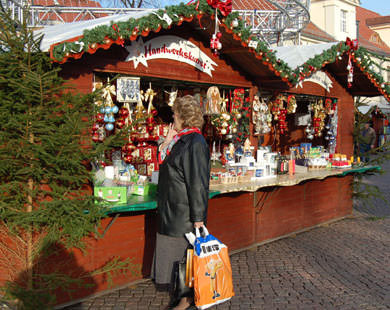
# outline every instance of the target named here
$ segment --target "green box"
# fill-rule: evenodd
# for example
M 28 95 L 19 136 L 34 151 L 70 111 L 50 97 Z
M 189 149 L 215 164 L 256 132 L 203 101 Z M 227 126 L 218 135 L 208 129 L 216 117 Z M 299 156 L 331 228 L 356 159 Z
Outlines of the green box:
M 117 187 L 94 187 L 94 196 L 96 196 L 104 199 L 108 201 L 117 204 L 127 203 L 127 187 L 123 186 L 119 186 Z
M 145 196 L 151 196 L 155 195 L 157 186 L 156 185 L 152 183 L 149 183 L 145 185 L 134 185 L 132 190 L 132 194 L 134 195 Z

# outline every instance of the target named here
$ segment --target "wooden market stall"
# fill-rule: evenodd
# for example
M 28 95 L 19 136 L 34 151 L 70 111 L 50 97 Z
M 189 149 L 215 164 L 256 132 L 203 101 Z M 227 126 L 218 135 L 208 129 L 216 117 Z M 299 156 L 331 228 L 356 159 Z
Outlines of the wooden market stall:
M 331 102 L 337 125 L 334 134 L 334 152 L 345 154 L 349 159 L 353 154 L 352 134 L 354 111 L 354 95 L 387 95 L 387 88 L 381 87 L 379 78 L 364 70 L 358 58 L 359 52 L 346 43 L 331 44 L 306 55 L 305 62 L 292 64 L 281 50 L 271 51 L 264 43 L 253 37 L 234 13 L 219 17 L 219 32 L 215 27 L 215 11 L 203 1 L 198 5 L 181 5 L 150 13 L 108 17 L 66 28 L 57 26 L 42 30 L 44 37 L 41 47 L 49 51 L 53 60 L 61 64 L 61 74 L 81 92 L 90 93 L 94 87 L 109 87 L 108 79 L 118 76 L 127 86 L 122 86 L 123 95 L 119 94 L 118 86 L 112 97 L 116 105 L 123 109 L 127 97 L 136 97 L 127 87 L 142 90 L 153 99 L 142 102 L 144 110 L 136 110 L 137 102 L 128 104 L 137 112 L 150 116 L 152 109 L 158 112 L 149 123 L 137 128 L 135 147 L 143 159 L 137 162 L 132 154 L 127 161 L 149 176 L 159 167 L 152 158 L 146 159 L 146 149 L 153 154 L 156 144 L 155 138 L 163 133 L 164 125 L 170 121 L 169 95 L 191 94 L 199 97 L 200 104 L 206 104 L 208 90 L 216 85 L 222 98 L 226 100 L 226 112 L 234 121 L 225 126 L 217 121 L 223 111 L 208 114 L 204 133 L 213 152 L 213 144 L 227 146 L 232 141 L 243 145 L 247 133 L 255 150 L 260 146 L 270 146 L 272 151 L 287 154 L 291 148 L 307 142 L 329 148 L 329 142 L 315 130 L 312 140 L 308 139 L 307 126 L 295 122 L 296 114 L 309 115 L 308 106 L 316 107 L 320 100 Z M 352 173 L 365 171 L 364 167 L 344 169 L 328 169 L 276 176 L 272 178 L 246 179 L 245 183 L 211 184 L 208 217 L 208 228 L 234 251 L 272 240 L 330 221 L 348 216 L 352 211 L 351 189 Z M 149 276 L 154 247 L 156 216 L 156 203 L 154 197 L 132 196 L 125 203 L 112 206 L 107 212 L 109 216 L 102 221 L 103 238 L 88 240 L 90 246 L 86 255 L 76 250 L 72 256 L 78 267 L 73 273 L 97 269 L 113 257 L 131 258 L 139 273 L 114 275 L 114 286 L 120 286 Z M 255 96 L 269 103 L 270 111 L 274 107 L 280 113 L 277 103 L 288 104 L 285 98 L 295 99 L 297 112 L 287 113 L 284 126 L 275 116 L 269 132 L 255 134 L 252 106 Z M 93 287 L 79 290 L 72 295 L 73 300 L 107 289 L 107 278 L 95 275 L 91 280 Z M 120 129 L 121 125 L 116 115 L 111 129 L 104 127 L 108 122 L 101 121 L 96 141 L 111 131 Z M 355 81 L 348 87 L 348 58 L 352 59 Z M 59 302 L 69 302 L 69 296 L 60 296 Z M 231 131 L 223 133 L 224 127 Z M 236 120 L 238 112 L 242 117 Z M 108 157 L 107 161 L 116 160 Z

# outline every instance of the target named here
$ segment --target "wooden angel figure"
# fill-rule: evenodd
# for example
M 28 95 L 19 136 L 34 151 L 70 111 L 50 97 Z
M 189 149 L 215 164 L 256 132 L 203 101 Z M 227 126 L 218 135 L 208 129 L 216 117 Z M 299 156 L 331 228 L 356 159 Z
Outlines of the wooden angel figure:
M 206 109 L 206 113 L 209 114 L 219 114 L 221 111 L 221 96 L 219 90 L 217 86 L 212 86 L 208 89 L 207 94 L 207 99 L 208 109 Z

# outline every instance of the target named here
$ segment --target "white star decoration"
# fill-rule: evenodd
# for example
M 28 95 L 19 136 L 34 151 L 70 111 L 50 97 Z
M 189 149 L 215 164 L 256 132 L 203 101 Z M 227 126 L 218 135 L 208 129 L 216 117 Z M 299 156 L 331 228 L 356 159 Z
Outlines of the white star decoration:
M 133 61 L 134 67 L 135 68 L 137 68 L 138 64 L 141 63 L 146 67 L 148 67 L 147 61 L 143 49 L 144 42 L 140 36 L 136 41 L 132 41 L 130 46 L 126 46 L 126 48 L 129 53 L 125 61 Z

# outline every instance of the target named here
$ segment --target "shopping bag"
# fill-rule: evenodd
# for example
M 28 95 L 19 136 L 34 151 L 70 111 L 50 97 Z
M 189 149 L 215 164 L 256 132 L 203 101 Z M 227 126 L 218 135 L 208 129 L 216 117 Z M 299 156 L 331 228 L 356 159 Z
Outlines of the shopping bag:
M 196 230 L 196 237 L 194 249 L 193 265 L 194 273 L 194 294 L 195 304 L 197 308 L 202 310 L 229 300 L 234 295 L 232 279 L 232 271 L 227 246 L 222 243 L 215 237 L 207 232 L 206 227 L 203 227 L 204 236 L 201 236 L 198 227 Z

